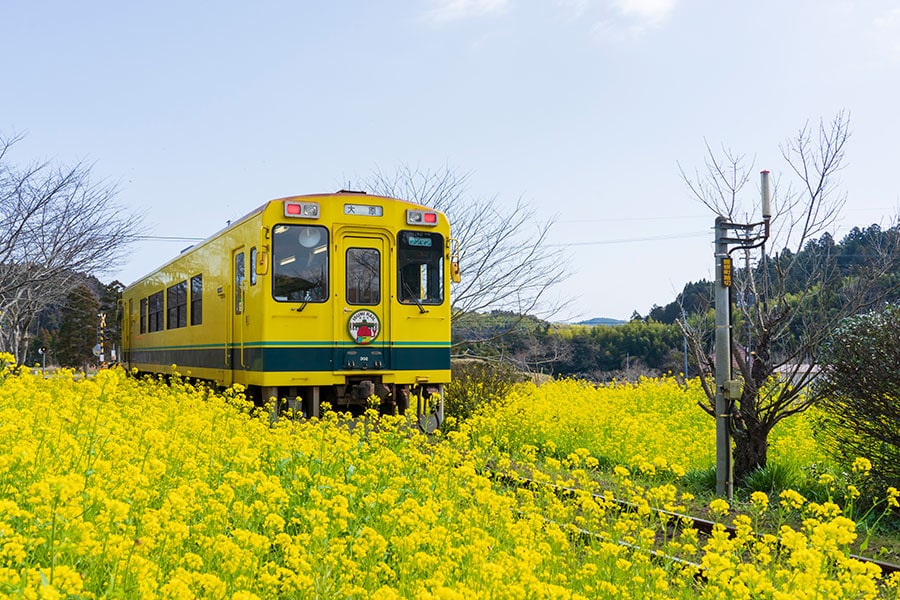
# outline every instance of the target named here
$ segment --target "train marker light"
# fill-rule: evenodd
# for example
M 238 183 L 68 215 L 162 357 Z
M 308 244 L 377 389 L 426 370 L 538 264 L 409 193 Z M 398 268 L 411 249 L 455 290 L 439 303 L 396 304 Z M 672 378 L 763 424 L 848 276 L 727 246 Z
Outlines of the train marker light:
M 312 202 L 300 202 L 284 201 L 284 215 L 287 217 L 295 217 L 316 219 L 320 216 L 318 203 Z
M 438 223 L 438 217 L 437 213 L 432 211 L 412 210 L 407 210 L 406 213 L 407 218 L 406 222 L 410 225 L 421 225 L 436 226 Z

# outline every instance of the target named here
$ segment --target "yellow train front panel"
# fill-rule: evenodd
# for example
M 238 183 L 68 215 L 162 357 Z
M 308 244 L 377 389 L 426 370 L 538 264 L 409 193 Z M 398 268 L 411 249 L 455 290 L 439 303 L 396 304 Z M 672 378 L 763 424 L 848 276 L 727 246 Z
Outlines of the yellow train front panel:
M 124 293 L 123 354 L 125 365 L 147 372 L 170 372 L 174 364 L 180 373 L 226 385 L 239 383 L 262 390 L 262 395 L 301 395 L 300 389 L 340 404 L 370 391 L 396 401 L 397 387 L 437 391 L 450 377 L 450 227 L 442 213 L 394 198 L 341 192 L 334 194 L 292 197 L 271 201 L 127 288 Z

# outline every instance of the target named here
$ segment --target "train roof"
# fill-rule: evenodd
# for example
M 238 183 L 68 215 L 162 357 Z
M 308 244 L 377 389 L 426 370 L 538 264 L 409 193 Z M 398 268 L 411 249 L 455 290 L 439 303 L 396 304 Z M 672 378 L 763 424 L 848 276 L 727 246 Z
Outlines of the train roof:
M 428 208 L 417 203 L 402 199 L 386 196 L 374 194 L 369 194 L 363 191 L 342 190 L 332 193 L 318 193 L 288 196 L 278 198 L 270 200 L 236 220 L 230 223 L 225 227 L 211 235 L 207 239 L 215 237 L 224 231 L 258 214 L 266 209 L 271 203 L 280 203 L 285 201 L 300 200 L 309 200 L 315 198 L 333 199 L 350 195 L 363 196 L 368 199 L 375 199 L 388 200 L 394 202 L 402 202 L 417 207 Z

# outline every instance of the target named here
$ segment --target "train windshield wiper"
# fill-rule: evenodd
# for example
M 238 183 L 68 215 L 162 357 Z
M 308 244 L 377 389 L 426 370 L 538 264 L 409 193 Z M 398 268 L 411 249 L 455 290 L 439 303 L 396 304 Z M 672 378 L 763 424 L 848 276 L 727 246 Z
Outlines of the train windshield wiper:
M 300 289 L 304 292 L 304 297 L 299 307 L 290 309 L 297 312 L 302 312 L 313 298 L 311 291 L 321 287 L 322 283 L 321 279 L 314 282 L 310 282 L 302 279 L 299 280 L 303 281 L 306 285 Z
M 420 313 L 423 314 L 427 313 L 428 311 L 421 302 L 417 296 L 409 286 L 408 284 L 404 284 L 404 288 L 408 294 L 409 298 L 413 300 L 419 309 Z

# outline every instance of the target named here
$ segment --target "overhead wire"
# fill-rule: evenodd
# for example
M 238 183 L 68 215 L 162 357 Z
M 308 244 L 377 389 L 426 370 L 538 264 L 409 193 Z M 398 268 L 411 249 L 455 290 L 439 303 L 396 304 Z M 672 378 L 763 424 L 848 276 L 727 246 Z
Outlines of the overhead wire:
M 656 236 L 650 236 L 630 238 L 622 238 L 574 242 L 546 244 L 549 247 L 568 247 L 585 246 L 643 242 L 660 241 L 704 236 L 705 237 L 711 235 L 709 231 L 695 232 L 675 234 L 664 234 Z
M 147 235 L 143 236 L 137 236 L 133 239 L 140 241 L 166 241 L 189 242 L 194 242 L 201 241 L 206 238 L 192 237 L 164 236 L 156 236 Z

